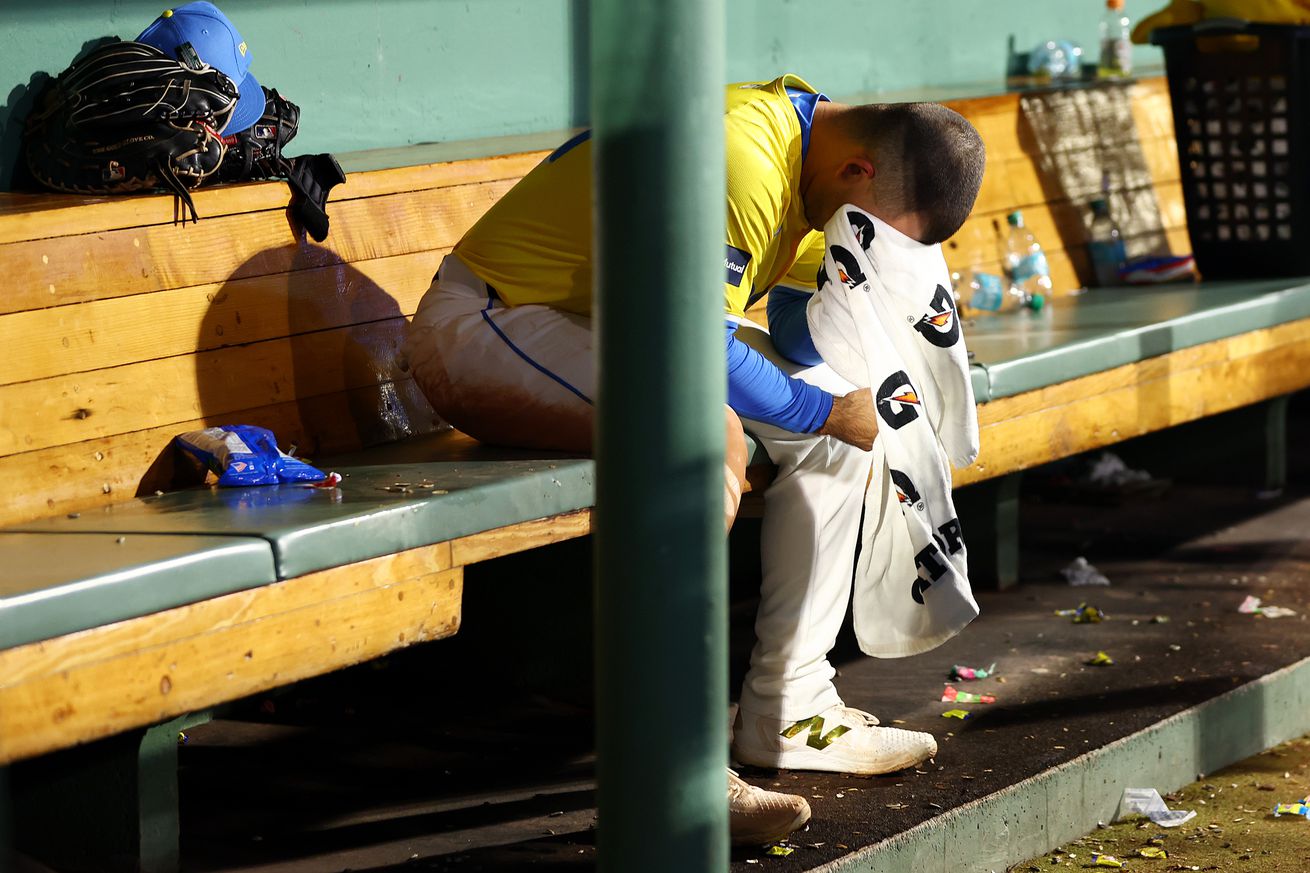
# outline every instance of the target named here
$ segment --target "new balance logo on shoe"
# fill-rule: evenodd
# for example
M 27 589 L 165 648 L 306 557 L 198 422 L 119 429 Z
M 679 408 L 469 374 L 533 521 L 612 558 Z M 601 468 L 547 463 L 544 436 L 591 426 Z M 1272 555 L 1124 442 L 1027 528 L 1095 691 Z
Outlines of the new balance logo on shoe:
M 809 734 L 806 740 L 806 744 L 814 749 L 821 750 L 825 749 L 835 740 L 851 729 L 845 725 L 838 725 L 825 734 L 823 733 L 824 719 L 820 716 L 814 716 L 808 719 L 794 723 L 779 734 L 783 737 L 791 740 L 808 728 Z
M 737 761 L 756 766 L 869 775 L 892 772 L 914 765 L 935 755 L 938 747 L 930 734 L 878 726 L 876 718 L 866 712 L 838 703 L 800 721 L 790 722 L 740 709 L 733 735 L 732 753 Z

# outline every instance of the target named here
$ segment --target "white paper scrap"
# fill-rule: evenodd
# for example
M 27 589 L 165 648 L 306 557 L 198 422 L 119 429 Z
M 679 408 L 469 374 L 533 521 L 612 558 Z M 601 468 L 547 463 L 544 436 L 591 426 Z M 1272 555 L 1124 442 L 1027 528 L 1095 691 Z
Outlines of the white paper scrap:
M 1146 815 L 1151 821 L 1162 827 L 1175 827 L 1183 824 L 1197 816 L 1195 811 L 1170 811 L 1159 793 L 1155 788 L 1125 788 L 1121 802 L 1119 818 L 1134 813 Z
M 1078 556 L 1072 563 L 1060 571 L 1068 583 L 1072 586 L 1110 586 L 1110 580 L 1082 556 Z

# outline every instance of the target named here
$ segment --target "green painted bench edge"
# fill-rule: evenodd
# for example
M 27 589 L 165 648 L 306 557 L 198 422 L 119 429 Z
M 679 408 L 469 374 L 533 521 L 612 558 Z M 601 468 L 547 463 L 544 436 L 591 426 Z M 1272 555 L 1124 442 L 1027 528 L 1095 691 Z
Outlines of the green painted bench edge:
M 278 579 L 286 579 L 524 522 L 590 508 L 594 503 L 594 463 L 587 459 L 556 459 L 539 461 L 458 461 L 336 468 L 345 478 L 338 492 L 301 485 L 193 489 L 112 504 L 72 516 L 35 520 L 4 529 L 9 531 L 242 536 L 262 538 L 271 546 Z M 397 481 L 419 483 L 426 478 L 446 494 L 416 489 L 404 494 L 385 490 Z
M 272 549 L 263 539 L 228 536 L 133 535 L 5 532 L 0 532 L 0 566 L 5 568 L 0 581 L 0 649 L 15 647 L 118 622 L 274 582 L 276 578 Z M 71 550 L 77 556 L 60 564 L 57 559 Z M 72 568 L 78 568 L 61 579 L 60 568 Z M 51 559 L 39 566 L 33 565 L 44 558 Z
M 1022 312 L 977 322 L 973 333 L 966 329 L 966 342 L 975 352 L 975 367 L 985 371 L 988 388 L 980 402 L 1016 395 L 1194 346 L 1310 317 L 1310 278 L 1202 283 L 1198 285 L 1095 289 L 1080 297 L 1056 299 L 1052 320 L 1037 322 L 1042 316 Z M 1081 332 L 1072 326 L 1064 337 L 1053 335 L 1051 343 L 1013 357 L 995 356 L 988 336 L 998 329 L 1012 328 L 1018 319 L 1029 319 L 1039 331 L 1047 324 L 1057 329 L 1079 319 L 1095 321 L 1098 317 L 1132 309 L 1136 302 L 1144 311 L 1164 305 L 1180 306 L 1192 300 L 1200 307 L 1182 314 L 1148 321 L 1127 319 Z

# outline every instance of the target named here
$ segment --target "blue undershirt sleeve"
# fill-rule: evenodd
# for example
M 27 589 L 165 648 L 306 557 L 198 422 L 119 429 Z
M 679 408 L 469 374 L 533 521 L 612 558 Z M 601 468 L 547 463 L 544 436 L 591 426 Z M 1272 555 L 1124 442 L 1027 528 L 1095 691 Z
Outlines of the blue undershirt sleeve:
M 764 422 L 795 433 L 813 433 L 825 423 L 831 410 L 833 399 L 831 394 L 799 379 L 791 378 L 758 351 L 737 339 L 735 335 L 736 325 L 729 322 L 726 327 L 726 346 L 728 381 L 728 405 L 742 417 Z
M 817 351 L 810 334 L 806 313 L 806 307 L 811 297 L 811 293 L 775 285 L 768 293 L 767 314 L 770 335 L 777 351 L 790 360 L 804 366 L 814 366 L 822 362 L 822 357 Z

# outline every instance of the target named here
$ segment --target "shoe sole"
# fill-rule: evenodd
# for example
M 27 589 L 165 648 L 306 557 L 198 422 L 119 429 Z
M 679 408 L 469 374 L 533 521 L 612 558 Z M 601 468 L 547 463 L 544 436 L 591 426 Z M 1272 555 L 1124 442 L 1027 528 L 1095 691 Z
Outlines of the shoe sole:
M 832 772 L 860 775 L 881 775 L 895 772 L 912 767 L 935 756 L 936 750 L 920 756 L 909 756 L 875 764 L 842 758 L 827 750 L 816 750 L 808 747 L 770 752 L 753 750 L 737 746 L 732 748 L 733 759 L 744 764 L 778 769 Z
M 804 827 L 811 817 L 811 811 L 808 807 L 799 813 L 785 829 L 779 829 L 774 831 L 737 834 L 731 834 L 731 844 L 735 846 L 762 845 L 782 840 Z

